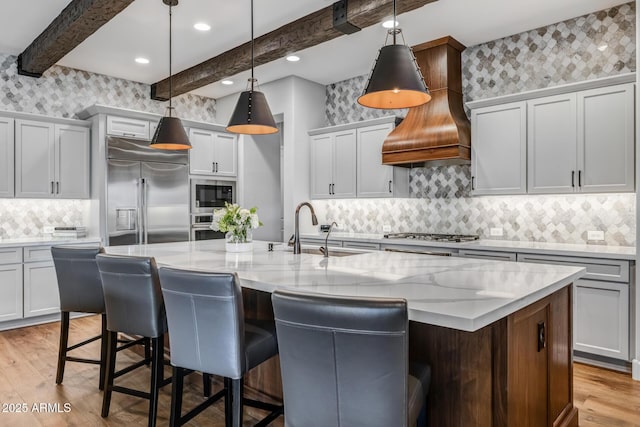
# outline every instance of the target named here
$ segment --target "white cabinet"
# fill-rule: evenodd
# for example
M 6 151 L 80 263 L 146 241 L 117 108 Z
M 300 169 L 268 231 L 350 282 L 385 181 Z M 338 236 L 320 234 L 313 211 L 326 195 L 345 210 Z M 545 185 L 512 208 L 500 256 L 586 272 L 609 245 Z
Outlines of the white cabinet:
M 189 139 L 193 147 L 189 151 L 190 173 L 200 175 L 207 175 L 227 177 L 235 177 L 237 174 L 237 145 L 235 136 L 227 133 L 192 128 L 189 131 Z
M 110 135 L 145 139 L 149 139 L 153 134 L 150 133 L 150 122 L 146 120 L 142 120 L 115 116 L 107 116 L 107 128 L 106 133 Z
M 24 317 L 32 317 L 59 312 L 59 296 L 57 284 L 57 279 L 53 262 L 51 261 L 45 261 L 43 262 L 33 262 L 24 264 Z
M 0 117 L 0 197 L 14 197 L 14 120 L 12 119 Z
M 310 195 L 311 199 L 330 198 L 356 198 L 356 129 L 347 130 L 312 136 L 310 144 L 310 170 L 311 174 L 310 181 L 311 188 Z
M 385 139 L 394 127 L 392 122 L 379 125 L 357 128 L 357 162 L 356 167 L 357 175 L 356 179 L 357 187 L 356 193 L 358 197 L 408 197 L 409 181 L 409 168 L 395 167 L 382 164 L 382 146 Z
M 31 198 L 90 198 L 90 146 L 89 129 L 83 127 L 22 120 L 16 120 L 16 197 Z
M 634 87 L 632 83 L 536 99 L 528 101 L 528 131 L 529 193 L 617 192 L 634 190 Z
M 472 111 L 471 119 L 472 129 L 472 195 L 511 194 L 526 194 L 526 150 L 527 144 L 526 101 L 508 104 L 476 109 Z
M 23 314 L 22 253 L 22 248 L 0 248 L 0 322 L 22 318 Z
M 634 84 L 627 84 L 579 92 L 577 98 L 578 128 L 578 140 L 582 142 L 578 147 L 578 160 L 579 186 L 582 192 L 618 192 L 634 190 L 634 125 L 635 121 L 634 100 Z

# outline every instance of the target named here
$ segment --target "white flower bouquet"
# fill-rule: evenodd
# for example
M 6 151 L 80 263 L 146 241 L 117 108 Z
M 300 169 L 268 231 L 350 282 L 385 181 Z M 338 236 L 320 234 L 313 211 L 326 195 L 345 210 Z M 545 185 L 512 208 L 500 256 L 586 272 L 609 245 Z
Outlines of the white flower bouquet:
M 233 204 L 225 203 L 225 208 L 215 210 L 211 227 L 212 230 L 226 232 L 227 243 L 246 243 L 252 240 L 250 230 L 255 229 L 263 225 L 259 220 L 257 213 L 257 206 L 250 209 L 242 208 L 237 204 Z

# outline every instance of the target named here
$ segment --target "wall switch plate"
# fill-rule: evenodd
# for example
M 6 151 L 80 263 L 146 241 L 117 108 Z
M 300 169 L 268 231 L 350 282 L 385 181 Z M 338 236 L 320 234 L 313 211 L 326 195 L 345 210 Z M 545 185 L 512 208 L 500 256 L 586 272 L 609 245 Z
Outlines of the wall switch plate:
M 54 233 L 54 226 L 43 226 L 42 233 L 46 234 L 50 234 Z
M 490 229 L 490 236 L 495 237 L 502 237 L 504 233 L 502 227 L 493 227 L 491 228 Z
M 590 241 L 604 241 L 604 231 L 598 230 L 590 230 L 588 231 L 587 232 L 587 240 Z
M 383 232 L 387 233 L 390 232 L 391 232 L 391 226 L 388 224 L 384 224 L 383 227 Z

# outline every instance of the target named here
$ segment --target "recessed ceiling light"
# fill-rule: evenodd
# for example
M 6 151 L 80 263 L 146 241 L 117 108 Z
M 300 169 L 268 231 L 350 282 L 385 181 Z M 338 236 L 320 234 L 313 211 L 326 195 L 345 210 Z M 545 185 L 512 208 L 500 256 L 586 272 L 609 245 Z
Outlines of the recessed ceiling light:
M 299 57 L 295 55 L 290 55 L 286 57 L 286 60 L 290 62 L 296 62 L 300 60 L 300 57 Z
M 606 50 L 608 47 L 608 45 L 607 44 L 604 44 L 600 45 L 597 49 L 602 52 Z
M 383 22 L 382 25 L 385 28 L 390 29 L 394 27 L 394 23 L 393 19 L 391 19 Z M 400 26 L 399 25 L 399 23 L 396 19 L 395 24 L 396 27 Z
M 223 80 L 220 82 L 224 85 L 232 85 L 235 83 L 231 80 Z
M 196 30 L 203 31 L 208 31 L 211 29 L 210 25 L 207 24 L 202 22 L 199 22 L 193 25 Z
M 149 59 L 142 57 L 137 57 L 136 59 L 135 57 L 135 62 L 139 64 L 148 64 L 150 63 Z

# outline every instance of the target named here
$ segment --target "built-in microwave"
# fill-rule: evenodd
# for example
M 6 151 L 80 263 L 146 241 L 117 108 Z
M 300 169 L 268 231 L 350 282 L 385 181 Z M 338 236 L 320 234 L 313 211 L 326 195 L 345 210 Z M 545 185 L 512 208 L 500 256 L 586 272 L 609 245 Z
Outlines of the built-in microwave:
M 202 213 L 212 213 L 214 208 L 220 208 L 225 206 L 225 202 L 232 203 L 235 201 L 235 181 L 219 181 L 211 180 L 191 179 L 191 214 Z

